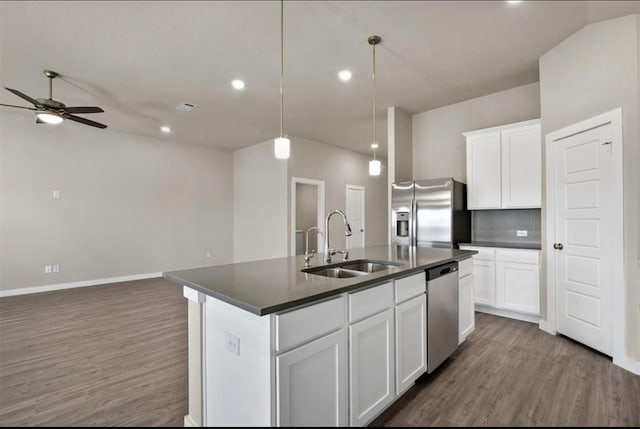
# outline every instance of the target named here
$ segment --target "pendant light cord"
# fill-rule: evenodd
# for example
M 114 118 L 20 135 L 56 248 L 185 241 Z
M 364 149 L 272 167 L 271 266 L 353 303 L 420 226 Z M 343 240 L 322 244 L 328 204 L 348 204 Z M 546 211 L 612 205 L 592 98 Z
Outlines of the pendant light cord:
M 375 49 L 377 45 L 373 44 L 373 81 L 373 144 L 377 143 L 376 138 L 376 70 Z M 375 159 L 375 148 L 374 150 L 374 161 Z
M 283 9 L 283 0 L 281 0 L 281 63 L 280 86 L 280 137 L 283 137 L 283 122 L 284 124 L 283 115 L 283 92 L 284 70 L 284 52 L 283 54 L 284 47 L 283 22 L 284 18 Z

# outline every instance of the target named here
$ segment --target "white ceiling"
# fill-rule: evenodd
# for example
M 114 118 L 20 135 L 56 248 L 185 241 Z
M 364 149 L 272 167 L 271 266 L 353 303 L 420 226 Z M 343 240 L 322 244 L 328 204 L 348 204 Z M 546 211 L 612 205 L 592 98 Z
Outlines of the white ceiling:
M 114 130 L 230 149 L 248 146 L 275 137 L 279 132 L 279 1 L 191 2 L 115 2 L 39 2 L 0 2 L 0 84 L 23 92 L 35 98 L 47 97 L 47 81 L 41 71 L 46 68 L 59 72 L 63 78 L 54 82 L 54 98 L 70 105 L 100 105 L 107 113 L 85 116 L 107 124 Z M 337 2 L 299 1 L 285 3 L 285 132 L 370 154 L 372 114 L 371 49 L 366 40 L 372 33 L 382 36 L 382 45 L 377 49 L 378 131 L 384 152 L 386 139 L 385 108 L 394 105 L 414 113 L 537 81 L 539 57 L 585 24 L 640 11 L 640 2 L 550 1 L 526 1 L 514 6 L 503 1 L 431 2 Z M 185 100 L 199 105 L 192 113 L 177 112 L 174 107 Z M 335 75 L 341 69 L 352 69 L 354 78 L 348 83 L 340 82 Z M 25 105 L 20 99 L 2 90 L 0 103 Z M 232 89 L 229 82 L 236 77 L 245 80 L 247 87 L 242 93 Z M 158 126 L 167 123 L 173 130 L 172 135 L 162 135 Z M 62 126 L 83 126 L 72 122 Z

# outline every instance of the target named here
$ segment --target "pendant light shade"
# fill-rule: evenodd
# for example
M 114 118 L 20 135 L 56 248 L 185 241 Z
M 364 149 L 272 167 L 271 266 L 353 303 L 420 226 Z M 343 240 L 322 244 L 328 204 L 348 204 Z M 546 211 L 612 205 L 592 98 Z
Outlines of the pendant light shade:
M 280 159 L 288 159 L 290 156 L 290 140 L 285 137 L 279 137 L 274 140 L 274 150 L 275 158 Z
M 369 162 L 369 175 L 374 176 L 380 176 L 382 166 L 381 161 L 377 160 L 375 155 L 375 151 L 378 146 L 376 138 L 376 65 L 375 48 L 381 41 L 380 36 L 375 35 L 368 37 L 368 42 L 372 47 L 373 70 L 373 74 L 372 78 L 373 82 L 373 107 L 372 111 L 373 115 L 373 125 L 372 129 L 373 133 L 373 142 L 371 146 L 374 152 L 374 159 Z
M 379 160 L 374 159 L 369 162 L 369 175 L 374 176 L 379 176 L 381 173 L 381 161 Z
M 280 87 L 280 137 L 274 139 L 274 154 L 276 159 L 288 159 L 290 156 L 290 140 L 284 135 L 283 98 L 284 65 L 284 27 L 283 20 L 284 22 L 283 7 L 283 0 L 281 0 L 281 24 L 280 28 L 281 32 L 281 64 Z

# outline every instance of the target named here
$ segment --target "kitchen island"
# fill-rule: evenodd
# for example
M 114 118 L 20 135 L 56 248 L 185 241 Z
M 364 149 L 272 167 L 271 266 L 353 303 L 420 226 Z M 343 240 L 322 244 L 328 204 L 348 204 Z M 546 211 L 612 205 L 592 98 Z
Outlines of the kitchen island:
M 379 246 L 351 250 L 349 259 L 354 262 L 361 260 L 385 262 L 391 264 L 378 271 L 347 278 L 334 278 L 305 272 L 303 255 L 163 273 L 164 277 L 184 287 L 184 296 L 189 299 L 189 415 L 185 417 L 185 426 L 215 426 L 366 425 L 403 394 L 426 369 L 426 283 L 425 270 L 454 261 L 461 261 L 472 257 L 473 251 L 411 247 Z M 324 265 L 321 254 L 312 259 L 312 266 Z

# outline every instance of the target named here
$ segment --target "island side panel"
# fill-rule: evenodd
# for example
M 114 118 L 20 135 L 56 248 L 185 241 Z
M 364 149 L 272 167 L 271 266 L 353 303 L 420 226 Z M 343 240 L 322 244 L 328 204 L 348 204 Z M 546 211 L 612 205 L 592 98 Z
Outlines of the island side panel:
M 188 301 L 188 406 L 188 414 L 184 418 L 184 427 L 201 427 L 203 422 L 202 411 L 202 399 L 203 395 L 202 390 L 202 306 L 205 300 L 205 295 L 184 285 L 183 290 L 183 295 Z
M 203 317 L 204 363 L 203 368 L 204 390 L 204 426 L 270 426 L 274 423 L 272 404 L 273 373 L 271 355 L 271 316 L 261 317 L 207 295 L 205 303 Z

